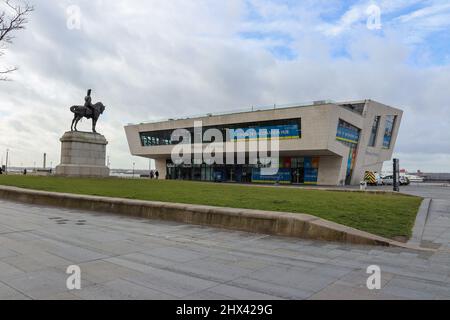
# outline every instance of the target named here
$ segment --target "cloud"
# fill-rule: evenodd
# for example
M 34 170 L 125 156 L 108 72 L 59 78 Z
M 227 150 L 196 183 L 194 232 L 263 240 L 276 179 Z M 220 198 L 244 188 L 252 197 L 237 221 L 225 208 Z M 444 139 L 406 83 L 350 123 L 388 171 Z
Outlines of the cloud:
M 406 14 L 398 17 L 397 20 L 398 20 L 403 23 L 416 22 L 433 17 L 442 15 L 444 13 L 448 14 L 450 10 L 450 4 L 446 3 L 441 3 L 443 4 L 437 4 L 430 6 L 425 7 Z
M 39 0 L 27 30 L 20 33 L 7 55 L 1 58 L 0 64 L 18 65 L 21 69 L 13 75 L 14 82 L 0 83 L 0 155 L 7 148 L 11 149 L 13 165 L 41 163 L 42 153 L 48 153 L 49 162 L 58 163 L 60 145 L 58 138 L 70 127 L 71 116 L 68 106 L 82 103 L 87 88 L 93 88 L 93 102 L 102 101 L 108 108 L 99 122 L 99 129 L 109 140 L 108 152 L 113 167 L 130 167 L 134 161 L 138 167 L 148 168 L 148 160 L 134 159 L 130 156 L 123 128 L 126 124 L 216 112 L 231 111 L 258 105 L 284 104 L 326 99 L 349 100 L 370 98 L 404 109 L 405 115 L 396 151 L 405 158 L 412 169 L 437 166 L 434 157 L 445 158 L 450 152 L 448 136 L 450 65 L 434 59 L 432 53 L 426 64 L 420 63 L 410 64 L 410 58 L 427 47 L 434 53 L 429 36 L 443 29 L 414 27 L 413 21 L 422 21 L 440 14 L 430 9 L 427 14 L 413 14 L 428 6 L 435 7 L 442 4 L 428 1 L 419 5 L 417 1 L 379 1 L 383 16 L 383 28 L 380 32 L 366 29 L 366 8 L 372 2 L 355 0 L 345 7 L 341 1 L 283 1 L 243 0 L 221 1 L 143 0 L 91 1 L 85 0 L 52 2 Z M 76 4 L 81 8 L 81 30 L 67 29 L 67 6 Z M 450 170 L 450 165 L 439 159 L 439 168 Z M 415 41 L 408 41 L 418 29 L 422 32 Z M 79 127 L 89 131 L 90 122 L 85 120 Z M 425 157 L 414 157 L 418 153 L 429 155 Z M 329 33 L 334 28 L 340 32 Z

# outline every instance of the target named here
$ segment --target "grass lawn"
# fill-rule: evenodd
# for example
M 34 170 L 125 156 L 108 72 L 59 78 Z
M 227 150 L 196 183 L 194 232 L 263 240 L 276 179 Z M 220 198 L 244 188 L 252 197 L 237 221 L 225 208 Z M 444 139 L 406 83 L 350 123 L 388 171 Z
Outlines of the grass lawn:
M 306 190 L 299 188 L 273 188 L 254 186 L 244 186 L 228 184 L 218 184 L 182 181 L 129 180 L 112 178 L 100 179 L 43 177 L 0 175 L 0 185 L 5 185 L 33 189 L 69 193 L 116 197 L 135 199 L 229 207 L 311 214 L 332 221 L 385 237 L 392 238 L 397 236 L 410 237 L 422 198 L 403 195 L 311 190 Z

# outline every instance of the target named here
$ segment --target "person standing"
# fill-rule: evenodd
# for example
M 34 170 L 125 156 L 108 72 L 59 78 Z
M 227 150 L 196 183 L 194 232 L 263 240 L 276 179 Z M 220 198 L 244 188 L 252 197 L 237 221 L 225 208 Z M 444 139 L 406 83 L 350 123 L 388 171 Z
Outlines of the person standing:
M 158 181 L 159 177 L 159 172 L 160 171 L 156 170 L 155 175 L 155 176 Z
M 150 179 L 152 180 L 154 177 L 154 172 L 152 169 L 150 172 Z

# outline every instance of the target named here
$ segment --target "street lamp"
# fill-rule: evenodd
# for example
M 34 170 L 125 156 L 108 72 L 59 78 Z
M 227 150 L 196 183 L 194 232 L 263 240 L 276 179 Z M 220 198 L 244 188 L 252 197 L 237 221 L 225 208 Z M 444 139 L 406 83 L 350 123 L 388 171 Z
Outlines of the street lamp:
M 9 153 L 9 149 L 6 149 L 6 161 L 5 170 L 5 174 L 7 174 L 8 170 L 8 165 Z

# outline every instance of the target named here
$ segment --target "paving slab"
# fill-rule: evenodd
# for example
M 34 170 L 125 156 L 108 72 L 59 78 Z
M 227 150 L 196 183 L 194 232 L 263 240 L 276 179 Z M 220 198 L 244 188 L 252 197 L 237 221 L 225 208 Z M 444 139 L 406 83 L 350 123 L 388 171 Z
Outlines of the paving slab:
M 31 300 L 31 298 L 23 294 L 19 291 L 5 284 L 1 283 L 0 284 L 0 300 Z
M 73 292 L 74 295 L 84 300 L 160 300 L 167 300 L 174 299 L 175 297 L 165 294 L 159 291 L 150 289 L 128 281 L 120 279 L 105 283 L 86 287 Z
M 424 233 L 438 250 L 424 252 L 407 249 L 352 245 L 288 238 L 194 226 L 187 224 L 118 216 L 78 210 L 70 210 L 15 203 L 0 200 L 0 225 L 6 233 L 0 233 L 0 299 L 199 299 L 372 299 L 450 299 L 450 251 L 448 245 L 447 225 L 450 208 L 450 197 L 435 200 Z M 82 290 L 67 290 L 65 269 L 72 264 L 81 266 Z M 368 265 L 380 265 L 382 289 L 371 291 L 366 286 Z

